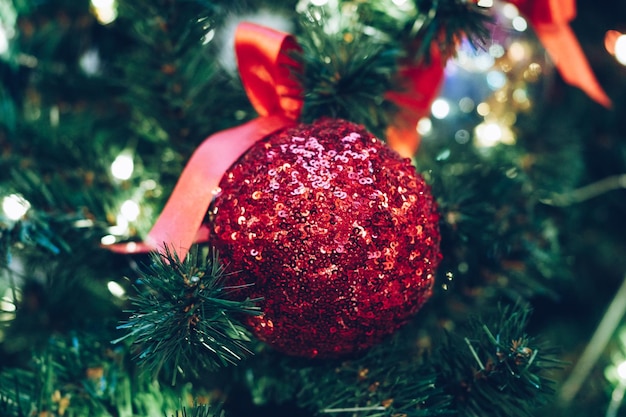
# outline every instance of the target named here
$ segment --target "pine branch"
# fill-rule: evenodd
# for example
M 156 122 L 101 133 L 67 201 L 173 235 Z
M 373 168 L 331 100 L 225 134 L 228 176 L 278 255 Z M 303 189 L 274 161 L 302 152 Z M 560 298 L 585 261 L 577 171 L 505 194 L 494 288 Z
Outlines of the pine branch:
M 302 83 L 305 90 L 305 105 L 303 118 L 310 121 L 323 116 L 346 119 L 367 126 L 373 133 L 379 133 L 387 122 L 385 108 L 389 109 L 390 105 L 384 101 L 384 93 L 392 88 L 392 77 L 397 69 L 397 61 L 401 50 L 394 49 L 389 42 L 381 38 L 367 34 L 362 24 L 350 17 L 334 16 L 338 27 L 329 29 L 327 11 L 322 8 L 310 8 L 301 18 L 302 32 L 298 40 L 303 52 L 301 57 L 306 72 L 302 75 Z
M 163 367 L 172 372 L 172 379 L 178 373 L 189 371 L 195 375 L 200 371 L 237 363 L 250 354 L 248 333 L 235 317 L 242 314 L 258 314 L 259 308 L 254 305 L 257 300 L 247 299 L 241 302 L 229 299 L 238 288 L 226 286 L 224 282 L 228 274 L 220 263 L 216 252 L 201 259 L 197 248 L 183 261 L 167 247 L 163 255 L 153 254 L 152 263 L 142 274 L 137 283 L 139 295 L 131 299 L 136 308 L 128 320 L 118 327 L 128 333 L 113 343 L 128 339 L 138 347 L 137 362 L 154 373 L 158 373 Z
M 438 371 L 445 390 L 454 396 L 454 404 L 461 416 L 476 417 L 487 415 L 498 417 L 531 417 L 537 407 L 547 403 L 554 393 L 554 382 L 546 375 L 550 370 L 561 367 L 561 362 L 555 359 L 555 349 L 542 343 L 527 335 L 526 330 L 530 315 L 530 307 L 518 304 L 513 307 L 509 306 L 499 307 L 498 312 L 486 320 L 474 319 L 470 324 L 469 336 L 463 338 L 451 336 L 445 340 L 434 363 L 440 364 Z
M 221 404 L 219 404 L 214 406 L 210 405 L 197 405 L 188 413 L 186 408 L 183 408 L 183 410 L 178 412 L 171 417 L 224 417 L 225 415 L 224 411 Z
M 362 356 L 323 361 L 289 357 L 272 352 L 266 352 L 255 357 L 248 366 L 244 379 L 249 386 L 255 402 L 262 404 L 294 404 L 319 416 L 384 417 L 401 416 L 412 417 L 446 415 L 450 413 L 450 397 L 436 385 L 437 377 L 426 364 L 424 352 L 417 345 L 414 327 L 406 327 L 388 341 L 374 347 Z

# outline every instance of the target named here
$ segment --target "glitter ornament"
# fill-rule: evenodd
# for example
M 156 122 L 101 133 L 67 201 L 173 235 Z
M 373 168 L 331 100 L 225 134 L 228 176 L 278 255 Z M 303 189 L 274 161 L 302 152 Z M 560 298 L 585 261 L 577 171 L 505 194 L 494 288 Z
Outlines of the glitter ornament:
M 229 276 L 231 285 L 246 285 L 240 295 L 260 299 L 261 315 L 246 317 L 247 324 L 258 338 L 287 354 L 308 357 L 336 357 L 362 350 L 374 345 L 406 323 L 432 294 L 435 268 L 440 261 L 438 215 L 429 187 L 408 160 L 402 158 L 359 125 L 337 119 L 323 119 L 310 125 L 302 125 L 279 132 L 257 143 L 225 173 L 220 184 L 221 190 L 211 208 L 212 245 L 217 249 L 230 271 L 240 271 Z

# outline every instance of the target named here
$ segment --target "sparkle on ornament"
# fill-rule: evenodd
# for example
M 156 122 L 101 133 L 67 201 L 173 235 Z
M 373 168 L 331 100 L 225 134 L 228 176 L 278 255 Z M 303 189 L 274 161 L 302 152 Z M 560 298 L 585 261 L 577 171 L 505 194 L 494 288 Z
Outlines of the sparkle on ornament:
M 133 158 L 131 153 L 127 152 L 123 152 L 116 157 L 111 166 L 111 172 L 114 177 L 119 180 L 127 180 L 131 177 L 134 170 L 134 163 Z
M 493 0 L 480 0 L 476 3 L 480 7 L 488 8 L 493 7 Z
M 2 208 L 7 218 L 16 221 L 22 218 L 27 212 L 30 209 L 31 205 L 27 200 L 20 195 L 16 194 L 12 194 L 3 198 Z
M 450 112 L 450 106 L 446 99 L 438 98 L 433 102 L 431 106 L 431 110 L 433 117 L 439 119 L 443 119 L 447 117 Z

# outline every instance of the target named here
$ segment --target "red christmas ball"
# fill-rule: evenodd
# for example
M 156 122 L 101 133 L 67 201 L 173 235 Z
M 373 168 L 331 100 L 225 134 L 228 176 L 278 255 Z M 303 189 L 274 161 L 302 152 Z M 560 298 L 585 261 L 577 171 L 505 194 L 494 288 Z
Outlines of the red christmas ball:
M 435 269 L 440 260 L 438 214 L 429 187 L 408 160 L 400 157 L 361 126 L 341 120 L 324 119 L 314 123 L 284 130 L 257 143 L 225 173 L 220 184 L 221 191 L 211 208 L 212 242 L 231 271 L 241 271 L 230 275 L 232 285 L 254 284 L 244 288 L 242 295 L 254 298 L 261 297 L 261 315 L 247 317 L 247 323 L 255 335 L 275 348 L 288 354 L 309 357 L 335 357 L 368 348 L 396 330 L 416 313 L 432 293 Z

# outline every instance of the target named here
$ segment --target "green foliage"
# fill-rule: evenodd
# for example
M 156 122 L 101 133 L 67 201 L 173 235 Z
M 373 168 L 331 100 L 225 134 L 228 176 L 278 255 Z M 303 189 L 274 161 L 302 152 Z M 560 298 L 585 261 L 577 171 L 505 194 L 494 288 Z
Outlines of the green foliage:
M 498 417 L 526 417 L 533 416 L 538 407 L 546 403 L 555 392 L 555 383 L 546 376 L 551 370 L 559 367 L 563 364 L 556 359 L 556 350 L 527 335 L 527 328 L 530 316 L 530 308 L 526 305 L 518 304 L 514 306 L 505 306 L 483 318 L 474 318 L 469 324 L 466 337 L 462 337 L 458 334 L 451 334 L 443 340 L 441 348 L 436 351 L 436 370 L 440 383 L 444 385 L 444 390 L 454 396 L 453 404 L 460 416 L 475 417 L 487 415 Z
M 175 378 L 177 373 L 197 375 L 201 372 L 229 364 L 235 364 L 251 353 L 249 334 L 237 320 L 237 316 L 243 314 L 259 314 L 259 309 L 255 304 L 257 300 L 236 301 L 232 299 L 237 288 L 228 286 L 224 281 L 228 276 L 215 253 L 200 257 L 197 248 L 182 261 L 167 247 L 164 254 L 152 254 L 152 262 L 137 281 L 139 295 L 131 299 L 136 309 L 127 321 L 118 327 L 129 332 L 117 342 L 128 338 L 137 346 L 136 360 L 155 375 L 163 368 Z

